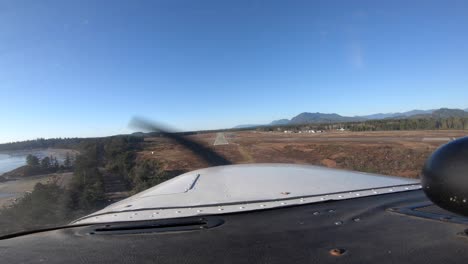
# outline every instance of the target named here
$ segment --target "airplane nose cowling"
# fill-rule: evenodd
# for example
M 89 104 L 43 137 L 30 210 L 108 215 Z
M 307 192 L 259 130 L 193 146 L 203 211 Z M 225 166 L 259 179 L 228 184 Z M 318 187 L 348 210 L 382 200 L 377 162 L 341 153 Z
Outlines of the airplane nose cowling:
M 442 208 L 461 215 L 468 216 L 468 137 L 464 137 L 448 143 L 439 148 L 429 157 L 425 164 L 423 169 L 422 184 L 423 189 L 429 199 Z

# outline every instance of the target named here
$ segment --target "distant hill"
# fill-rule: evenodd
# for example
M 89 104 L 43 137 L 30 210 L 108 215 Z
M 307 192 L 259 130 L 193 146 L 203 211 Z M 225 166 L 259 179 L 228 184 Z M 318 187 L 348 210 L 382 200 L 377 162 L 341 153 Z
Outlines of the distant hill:
M 426 117 L 439 118 L 458 117 L 468 117 L 468 112 L 464 111 L 465 110 L 457 109 L 442 108 L 437 110 L 436 110 L 429 115 L 425 115 Z
M 437 110 L 436 109 L 433 109 L 429 110 L 414 110 L 402 113 L 402 115 L 409 117 L 411 116 L 425 114 L 430 114 Z
M 408 116 L 402 115 L 392 115 L 392 116 L 384 118 L 383 119 L 383 120 L 392 119 L 404 119 L 408 118 Z M 380 119 L 368 119 L 371 120 L 382 120 Z
M 134 136 L 139 137 L 144 137 L 146 134 L 142 132 L 135 132 L 130 135 Z
M 285 125 L 289 123 L 291 121 L 288 119 L 281 119 L 273 121 L 268 125 L 273 125 L 271 126 L 278 125 Z
M 414 116 L 415 115 L 430 114 L 435 110 L 433 109 L 429 110 L 413 110 L 405 112 L 389 113 L 382 113 L 368 115 L 360 116 L 358 116 L 369 120 L 380 119 L 388 119 L 392 118 L 396 119 L 397 118 Z
M 257 124 L 245 124 L 241 125 L 238 125 L 232 128 L 237 129 L 248 128 L 252 128 L 260 126 L 264 126 L 263 125 Z
M 369 120 L 382 119 L 392 118 L 401 115 L 398 113 L 379 113 L 375 114 L 367 115 L 363 116 L 359 116 L 365 118 Z
M 414 115 L 409 118 L 440 118 L 459 117 L 468 117 L 468 112 L 460 109 L 459 109 L 440 108 L 442 109 L 439 109 L 434 111 L 430 114 Z
M 312 113 L 304 112 L 294 117 L 290 120 L 288 124 L 297 124 L 320 123 L 324 123 L 341 122 L 360 121 L 365 120 L 365 118 L 359 117 L 348 117 L 339 115 L 335 113 L 329 114 L 316 112 L 318 113 Z
M 265 126 L 295 125 L 300 124 L 328 123 L 362 121 L 369 120 L 392 119 L 419 118 L 436 118 L 459 117 L 468 117 L 468 108 L 463 110 L 459 109 L 439 108 L 441 109 L 417 110 L 417 109 L 405 112 L 387 113 L 380 113 L 368 115 L 350 117 L 341 115 L 334 113 L 323 113 L 315 112 L 317 113 L 304 112 L 290 119 L 281 119 L 273 121 Z M 250 128 L 264 126 L 259 124 L 253 125 L 240 125 L 233 128 Z
M 465 111 L 460 109 L 454 109 L 442 108 L 438 110 L 437 110 L 432 113 L 432 117 L 435 118 L 439 118 L 458 117 L 468 117 L 468 112 Z

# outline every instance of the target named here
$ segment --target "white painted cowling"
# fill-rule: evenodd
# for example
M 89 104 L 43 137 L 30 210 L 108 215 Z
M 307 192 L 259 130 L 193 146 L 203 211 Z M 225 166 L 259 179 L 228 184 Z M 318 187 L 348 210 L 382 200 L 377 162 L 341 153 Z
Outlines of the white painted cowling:
M 130 197 L 74 222 L 73 224 L 101 222 L 130 221 L 181 217 L 255 210 L 299 204 L 318 202 L 329 200 L 349 199 L 364 196 L 375 195 L 392 192 L 420 189 L 419 180 L 388 176 L 305 165 L 279 164 L 244 164 L 213 167 L 197 170 L 183 174 L 140 193 Z

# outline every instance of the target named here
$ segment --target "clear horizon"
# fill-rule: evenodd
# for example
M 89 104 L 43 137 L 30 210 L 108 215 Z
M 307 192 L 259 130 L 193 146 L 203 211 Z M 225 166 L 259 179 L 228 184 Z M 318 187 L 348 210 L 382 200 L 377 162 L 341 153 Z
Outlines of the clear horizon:
M 221 127 L 206 129 L 181 130 L 176 127 L 169 124 L 163 124 L 168 126 L 171 129 L 175 129 L 174 131 L 180 132 L 189 131 L 215 130 L 220 129 L 230 129 L 240 125 L 248 125 L 252 124 L 257 125 L 265 125 L 273 121 L 281 119 L 290 119 L 302 113 L 317 113 L 315 112 L 307 111 L 303 111 L 294 116 L 276 119 L 267 121 L 263 123 L 242 123 L 234 125 L 231 127 Z M 78 138 L 101 137 L 105 137 L 118 135 L 120 134 L 111 134 L 107 135 L 103 134 L 102 135 L 86 136 L 80 137 L 82 136 L 71 136 L 65 137 L 61 136 L 55 137 L 42 137 L 22 139 L 16 141 L 20 141 L 35 140 L 41 138 L 47 139 L 52 138 Z M 411 109 L 411 110 L 388 112 L 383 113 L 381 112 L 350 116 L 354 117 L 365 116 L 375 114 L 391 114 L 407 112 L 415 110 L 432 110 L 430 109 Z M 136 132 L 148 132 L 137 129 L 129 129 L 130 131 L 122 134 L 128 134 Z M 443 107 L 433 108 L 436 109 L 445 108 L 454 109 L 458 109 L 466 111 L 468 108 Z M 324 114 L 337 114 L 342 116 L 346 116 L 339 113 L 333 113 L 321 113 Z M 0 142 L 0 144 L 7 143 L 11 143 L 15 141 L 8 141 L 6 142 Z M 152 121 L 158 121 L 156 120 L 149 120 Z
M 5 1 L 1 2 L 0 81 L 0 125 L 0 143 L 40 138 L 73 137 L 94 137 L 133 133 L 127 124 L 133 116 L 141 116 L 168 124 L 181 131 L 229 128 L 244 124 L 263 124 L 279 119 L 292 117 L 302 112 L 336 113 L 345 116 L 433 109 L 444 107 L 466 109 L 468 100 L 468 15 L 468 1 L 390 1 L 386 2 L 364 1 L 225 1 L 125 1 L 99 2 L 88 0 L 73 2 L 53 1 Z

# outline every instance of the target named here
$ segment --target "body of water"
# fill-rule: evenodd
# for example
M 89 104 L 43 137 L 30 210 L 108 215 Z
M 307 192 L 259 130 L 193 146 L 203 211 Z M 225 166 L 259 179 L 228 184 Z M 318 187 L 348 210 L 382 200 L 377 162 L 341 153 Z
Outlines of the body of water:
M 20 151 L 4 152 L 0 152 L 0 175 L 6 172 L 8 172 L 21 166 L 26 165 L 26 155 L 31 154 L 41 158 L 52 155 L 58 159 L 59 163 L 63 163 L 67 151 L 59 151 L 59 152 L 49 149 L 44 149 L 42 150 Z M 72 154 L 71 150 L 69 154 Z
M 12 170 L 22 166 L 26 164 L 26 158 L 27 154 L 12 154 L 0 153 L 0 175 L 4 173 Z
M 1 193 L 0 191 L 0 198 L 7 198 L 16 196 L 16 194 L 8 193 Z

